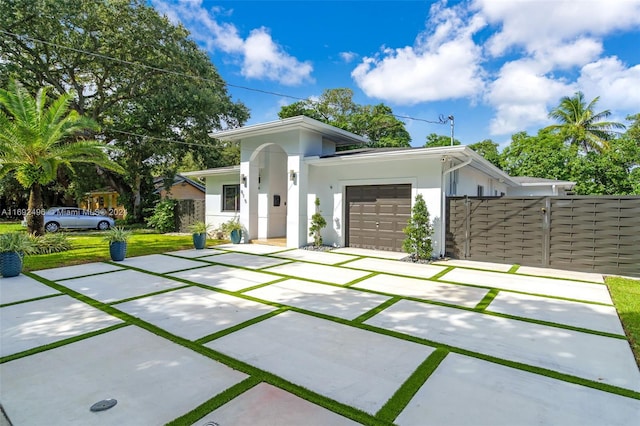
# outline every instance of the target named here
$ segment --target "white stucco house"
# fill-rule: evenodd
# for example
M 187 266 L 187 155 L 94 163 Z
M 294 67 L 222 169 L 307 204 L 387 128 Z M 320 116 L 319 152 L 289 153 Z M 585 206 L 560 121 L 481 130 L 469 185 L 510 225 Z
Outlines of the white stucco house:
M 242 242 L 275 238 L 286 239 L 286 246 L 293 248 L 304 246 L 312 241 L 308 231 L 316 197 L 320 199 L 320 210 L 328 224 L 323 233 L 324 244 L 396 251 L 401 251 L 403 234 L 415 195 L 423 194 L 434 226 L 434 255 L 444 255 L 444 233 L 445 201 L 447 196 L 500 196 L 523 190 L 522 184 L 466 146 L 429 148 L 373 149 L 366 148 L 337 151 L 340 147 L 364 146 L 368 141 L 362 137 L 304 116 L 279 120 L 215 133 L 211 136 L 223 141 L 239 141 L 241 148 L 241 164 L 237 166 L 182 173 L 186 176 L 204 178 L 206 183 L 206 221 L 214 227 L 237 217 L 245 229 Z M 542 194 L 553 195 L 555 180 L 534 187 Z

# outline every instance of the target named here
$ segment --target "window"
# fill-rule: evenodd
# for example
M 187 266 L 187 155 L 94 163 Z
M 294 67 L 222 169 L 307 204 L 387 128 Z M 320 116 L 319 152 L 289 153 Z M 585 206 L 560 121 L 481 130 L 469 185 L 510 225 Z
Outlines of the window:
M 457 193 L 457 185 L 459 178 L 459 173 L 458 175 L 459 170 L 454 170 L 454 171 L 450 173 L 449 188 L 449 195 L 456 195 Z
M 478 197 L 482 197 L 484 194 L 484 187 L 481 185 L 477 185 L 477 195 Z
M 240 201 L 239 192 L 240 184 L 236 184 L 234 185 L 223 185 L 223 203 L 222 210 L 225 211 L 236 211 L 236 212 L 240 210 Z

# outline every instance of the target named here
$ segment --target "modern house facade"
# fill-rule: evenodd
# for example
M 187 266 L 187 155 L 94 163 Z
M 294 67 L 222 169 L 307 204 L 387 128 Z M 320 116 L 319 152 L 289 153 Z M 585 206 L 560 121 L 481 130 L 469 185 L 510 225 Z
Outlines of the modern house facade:
M 233 218 L 238 218 L 245 230 L 244 243 L 255 239 L 286 238 L 287 247 L 298 248 L 312 241 L 308 231 L 311 217 L 316 211 L 315 200 L 320 199 L 319 209 L 328 223 L 322 233 L 324 244 L 396 251 L 400 251 L 404 234 L 402 230 L 407 224 L 416 195 L 423 194 L 435 231 L 433 237 L 434 255 L 444 255 L 445 206 L 446 196 L 502 196 L 522 187 L 520 183 L 466 146 L 402 149 L 374 149 L 362 148 L 368 142 L 365 138 L 303 116 L 291 118 L 224 131 L 211 136 L 223 141 L 239 141 L 241 149 L 241 162 L 239 166 L 188 172 L 182 175 L 205 178 L 206 184 L 206 222 L 215 227 Z M 551 196 L 555 180 L 535 188 Z M 340 151 L 343 147 L 356 148 Z

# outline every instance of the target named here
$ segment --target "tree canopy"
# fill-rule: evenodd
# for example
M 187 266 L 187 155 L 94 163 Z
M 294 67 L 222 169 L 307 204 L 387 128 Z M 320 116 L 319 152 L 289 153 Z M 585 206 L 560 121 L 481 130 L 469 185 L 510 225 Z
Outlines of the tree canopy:
M 58 95 L 74 92 L 70 106 L 75 110 L 94 119 L 103 128 L 100 136 L 122 150 L 117 160 L 128 171 L 121 177 L 104 170 L 89 170 L 84 173 L 94 178 L 82 181 L 93 186 L 107 183 L 123 194 L 131 194 L 127 208 L 140 220 L 142 206 L 150 201 L 152 173 L 173 173 L 189 152 L 192 159 L 204 167 L 228 165 L 221 144 L 209 138 L 208 133 L 213 130 L 240 126 L 249 118 L 249 111 L 242 103 L 233 101 L 226 91 L 225 83 L 208 57 L 189 37 L 188 31 L 182 26 L 173 24 L 142 0 L 85 1 L 81 0 L 3 0 L 0 4 L 0 28 L 4 29 L 0 41 L 0 82 L 4 83 L 13 76 L 19 76 L 31 92 L 48 85 Z
M 394 116 L 391 108 L 383 104 L 373 105 L 364 105 L 356 104 L 353 100 L 353 90 L 344 88 L 325 90 L 318 100 L 307 99 L 282 107 L 278 115 L 281 119 L 301 115 L 306 116 L 365 137 L 371 141 L 369 147 L 410 147 L 411 138 L 403 123 Z
M 427 148 L 449 146 L 451 146 L 451 137 L 444 135 L 439 135 L 435 133 L 431 133 L 426 137 L 426 141 L 424 147 Z M 454 138 L 453 145 L 461 145 L 461 142 L 457 139 Z

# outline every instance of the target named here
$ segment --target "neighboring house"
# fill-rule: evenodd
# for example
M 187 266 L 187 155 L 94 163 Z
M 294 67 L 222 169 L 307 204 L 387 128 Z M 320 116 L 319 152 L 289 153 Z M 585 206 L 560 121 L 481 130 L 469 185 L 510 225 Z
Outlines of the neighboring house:
M 156 188 L 155 193 L 159 194 L 162 200 L 163 199 L 168 197 L 173 199 L 180 200 L 186 199 L 189 200 L 205 200 L 205 186 L 197 182 L 187 178 L 179 174 L 175 175 L 172 183 L 168 190 L 165 187 L 165 181 L 163 177 L 158 177 L 154 179 L 154 184 Z
M 513 180 L 520 184 L 516 187 L 509 188 L 507 195 L 512 196 L 539 196 L 552 195 L 557 196 L 570 195 L 572 190 L 576 183 L 571 181 L 561 181 L 549 179 L 533 177 L 512 177 Z
M 216 227 L 232 218 L 238 218 L 245 228 L 244 243 L 254 239 L 285 238 L 287 247 L 301 247 L 312 241 L 308 231 L 316 197 L 320 199 L 320 209 L 328 224 L 322 233 L 324 244 L 396 251 L 402 251 L 403 230 L 411 213 L 411 207 L 417 193 L 424 196 L 435 231 L 433 237 L 434 255 L 444 255 L 444 221 L 446 196 L 500 196 L 521 187 L 520 183 L 466 146 L 404 149 L 360 149 L 348 151 L 336 151 L 341 147 L 366 144 L 365 138 L 304 116 L 291 118 L 219 132 L 211 135 L 220 141 L 239 141 L 241 146 L 241 165 L 237 166 L 182 173 L 186 176 L 206 178 L 206 222 Z
M 109 187 L 89 192 L 85 194 L 85 198 L 79 203 L 79 207 L 112 217 L 118 219 L 122 219 L 126 217 L 126 210 L 124 206 L 119 204 L 118 201 L 119 193 L 112 188 Z

